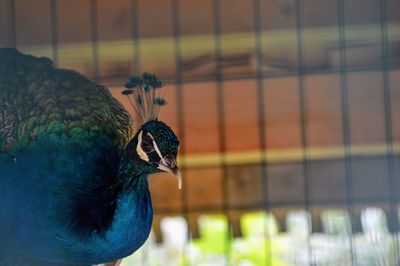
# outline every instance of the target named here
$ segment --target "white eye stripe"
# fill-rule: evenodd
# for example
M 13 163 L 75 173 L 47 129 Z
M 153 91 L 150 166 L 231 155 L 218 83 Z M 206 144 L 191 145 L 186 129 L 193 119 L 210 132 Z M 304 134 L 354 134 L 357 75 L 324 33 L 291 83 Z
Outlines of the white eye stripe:
M 154 137 L 149 133 L 147 133 L 148 137 L 149 135 L 152 140 L 153 144 L 153 146 L 154 148 L 160 158 L 161 158 L 162 162 L 164 162 L 163 156 L 162 155 L 160 151 L 156 142 L 155 141 Z
M 138 143 L 136 147 L 136 151 L 140 158 L 145 161 L 148 162 L 149 162 L 149 158 L 147 154 L 145 153 L 141 147 L 142 139 L 142 130 L 139 134 L 138 139 Z

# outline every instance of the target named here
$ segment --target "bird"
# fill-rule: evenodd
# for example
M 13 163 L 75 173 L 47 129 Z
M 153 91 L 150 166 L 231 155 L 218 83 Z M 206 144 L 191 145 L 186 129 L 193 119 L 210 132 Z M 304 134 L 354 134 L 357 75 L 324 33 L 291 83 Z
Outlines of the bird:
M 0 48 L 0 266 L 16 265 L 49 266 L 93 265 L 118 260 L 135 252 L 147 239 L 151 229 L 153 212 L 147 176 L 160 172 L 167 172 L 177 177 L 180 188 L 182 181 L 177 161 L 179 139 L 170 127 L 158 119 L 160 108 L 168 102 L 157 94 L 164 83 L 155 75 L 147 73 L 129 78 L 122 93 L 128 98 L 133 110 L 133 116 L 111 95 L 109 90 L 75 71 L 56 68 L 50 59 L 25 54 L 13 48 Z

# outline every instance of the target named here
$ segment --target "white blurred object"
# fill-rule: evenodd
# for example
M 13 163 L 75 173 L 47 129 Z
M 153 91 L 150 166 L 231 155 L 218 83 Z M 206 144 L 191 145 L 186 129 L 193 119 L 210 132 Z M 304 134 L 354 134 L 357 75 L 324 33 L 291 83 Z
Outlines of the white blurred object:
M 287 216 L 286 219 L 286 226 L 288 231 L 291 235 L 303 238 L 308 236 L 311 232 L 311 217 L 309 213 L 307 211 L 303 210 L 300 210 L 296 211 L 290 211 Z
M 310 259 L 309 248 L 309 239 L 311 231 L 311 220 L 310 215 L 307 211 L 303 210 L 297 210 L 295 211 L 290 211 L 286 218 L 286 224 L 287 232 L 279 234 L 275 239 L 281 245 L 286 247 L 286 251 L 282 254 L 276 254 L 291 265 L 309 265 Z
M 355 239 L 355 246 L 357 265 L 368 266 L 388 266 L 395 265 L 390 253 L 391 246 L 393 245 L 393 238 L 390 234 L 388 229 L 386 216 L 382 209 L 374 207 L 368 207 L 361 212 L 361 224 L 363 233 L 356 236 Z
M 160 224 L 163 237 L 163 265 L 177 265 L 180 260 L 185 253 L 185 250 L 188 245 L 188 226 L 186 220 L 182 217 L 166 217 L 161 220 L 161 224 Z
M 304 210 L 293 211 L 288 213 L 286 221 L 286 225 L 288 230 L 286 234 L 279 234 L 278 239 L 288 250 L 280 256 L 291 265 L 302 266 L 316 265 L 333 266 L 338 266 L 351 265 L 348 249 L 349 245 L 349 235 L 351 231 L 349 228 L 350 219 L 346 213 L 339 210 L 329 210 L 322 213 L 322 220 L 324 233 L 312 233 L 312 226 L 310 213 Z
M 388 238 L 390 234 L 387 225 L 387 219 L 385 214 L 381 208 L 370 207 L 363 210 L 361 214 L 361 221 L 363 232 L 368 240 L 368 241 L 373 242 L 378 242 L 384 240 Z
M 134 265 L 149 266 L 173 266 L 178 265 L 185 253 L 190 251 L 187 238 L 188 228 L 186 220 L 182 217 L 166 217 L 161 220 L 160 226 L 163 238 L 162 244 L 156 244 L 154 235 L 152 233 L 149 238 L 141 248 L 133 254 L 122 260 L 121 266 L 130 266 Z M 195 251 L 191 252 L 195 255 Z
M 324 233 L 330 235 L 334 235 L 346 238 L 350 237 L 352 233 L 351 222 L 351 220 L 349 215 L 346 211 L 342 210 L 326 210 L 321 213 L 321 217 L 323 230 Z

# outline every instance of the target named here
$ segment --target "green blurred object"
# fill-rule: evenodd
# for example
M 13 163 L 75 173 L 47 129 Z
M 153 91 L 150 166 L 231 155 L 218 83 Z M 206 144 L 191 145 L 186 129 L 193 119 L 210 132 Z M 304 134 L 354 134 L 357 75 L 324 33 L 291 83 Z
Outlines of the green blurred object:
M 227 254 L 228 250 L 229 244 L 231 240 L 228 233 L 228 221 L 226 217 L 222 215 L 211 215 L 209 216 L 202 216 L 199 218 L 200 234 L 200 238 L 193 240 L 194 246 L 198 248 L 202 253 L 207 254 L 223 255 Z
M 274 242 L 274 237 L 278 232 L 278 227 L 276 221 L 272 215 L 269 215 L 264 212 L 257 212 L 253 213 L 249 213 L 242 216 L 241 222 L 241 226 L 243 234 L 243 238 L 234 240 L 234 249 L 235 261 L 247 261 L 252 263 L 248 265 L 266 265 L 283 266 L 288 264 L 282 261 L 277 255 L 285 251 L 284 247 Z
M 262 212 L 257 212 L 244 215 L 241 222 L 244 238 L 231 238 L 228 232 L 228 221 L 226 217 L 222 215 L 209 215 L 200 217 L 199 221 L 200 231 L 200 238 L 192 241 L 192 245 L 200 251 L 204 260 L 210 262 L 202 265 L 218 265 L 211 262 L 219 259 L 229 261 L 231 265 L 252 265 L 256 266 L 266 265 L 283 266 L 288 265 L 273 254 L 281 254 L 284 250 L 284 248 L 273 242 L 273 238 L 265 238 L 266 235 L 272 236 L 278 232 L 276 222 L 269 216 Z

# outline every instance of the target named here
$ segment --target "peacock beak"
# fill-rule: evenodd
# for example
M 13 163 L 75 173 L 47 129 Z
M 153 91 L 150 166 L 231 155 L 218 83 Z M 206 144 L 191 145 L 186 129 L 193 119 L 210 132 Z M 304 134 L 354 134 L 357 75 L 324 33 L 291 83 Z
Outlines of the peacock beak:
M 163 158 L 162 158 L 160 163 L 159 163 L 157 168 L 173 175 L 177 178 L 178 184 L 178 188 L 181 189 L 182 187 L 182 176 L 180 171 L 177 165 L 176 160 L 173 156 L 170 156 L 168 155 Z

